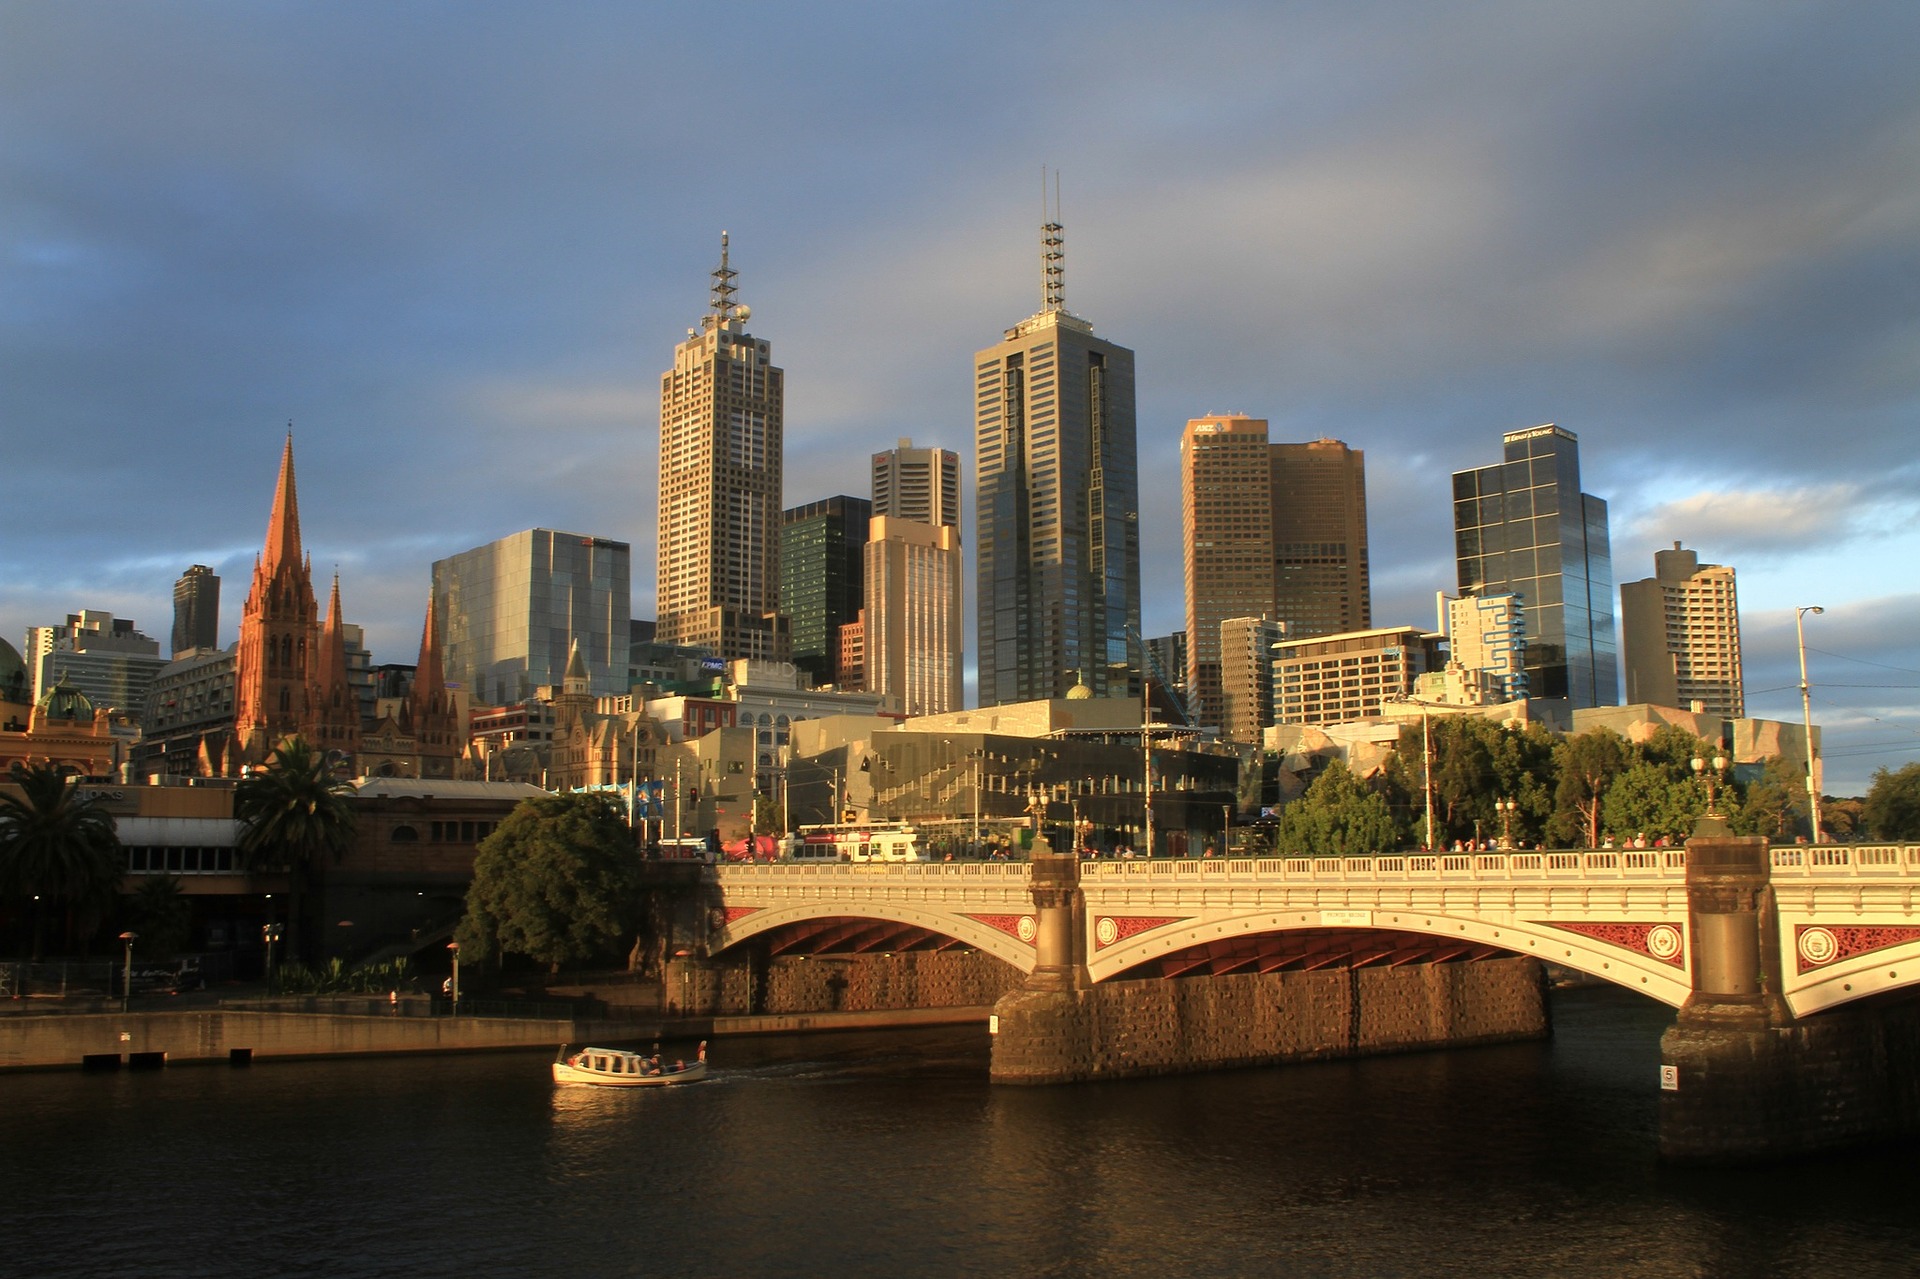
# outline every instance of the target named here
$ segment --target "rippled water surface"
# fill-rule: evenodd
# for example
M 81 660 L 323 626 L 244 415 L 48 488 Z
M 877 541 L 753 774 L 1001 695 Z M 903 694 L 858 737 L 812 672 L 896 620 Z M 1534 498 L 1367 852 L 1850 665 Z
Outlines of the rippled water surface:
M 1282 1275 L 1909 1275 L 1920 1273 L 1915 1147 L 1738 1173 L 1670 1170 L 1654 1159 L 1656 1039 L 1671 1013 L 1624 992 L 1585 989 L 1558 995 L 1551 1043 L 1047 1090 L 988 1087 L 984 1030 L 720 1041 L 710 1082 L 637 1094 L 551 1087 L 546 1056 L 523 1054 L 182 1068 L 152 1074 L 0 1076 L 0 1273 L 24 1275 L 537 1275 L 547 1276 Z

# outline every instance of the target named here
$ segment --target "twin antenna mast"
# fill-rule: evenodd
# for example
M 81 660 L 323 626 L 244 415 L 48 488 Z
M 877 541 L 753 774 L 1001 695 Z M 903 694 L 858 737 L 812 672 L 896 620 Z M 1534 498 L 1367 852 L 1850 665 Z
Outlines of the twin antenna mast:
M 1041 177 L 1043 215 L 1042 234 L 1042 255 L 1043 312 L 1064 311 L 1064 240 L 1060 209 L 1060 175 L 1057 169 L 1053 171 L 1053 192 L 1052 209 L 1048 210 L 1047 169 L 1043 165 Z

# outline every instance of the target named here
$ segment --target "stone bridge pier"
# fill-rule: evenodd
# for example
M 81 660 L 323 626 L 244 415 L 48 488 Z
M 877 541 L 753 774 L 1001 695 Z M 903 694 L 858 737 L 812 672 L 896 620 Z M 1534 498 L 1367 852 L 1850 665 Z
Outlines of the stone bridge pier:
M 1902 991 L 1796 1018 L 1783 996 L 1786 984 L 1771 852 L 1764 838 L 1732 836 L 1718 819 L 1708 818 L 1687 846 L 1687 889 L 1693 989 L 1661 1043 L 1660 1147 L 1664 1159 L 1688 1162 L 1727 1163 L 1796 1155 L 1888 1138 L 1920 1129 L 1920 1005 Z

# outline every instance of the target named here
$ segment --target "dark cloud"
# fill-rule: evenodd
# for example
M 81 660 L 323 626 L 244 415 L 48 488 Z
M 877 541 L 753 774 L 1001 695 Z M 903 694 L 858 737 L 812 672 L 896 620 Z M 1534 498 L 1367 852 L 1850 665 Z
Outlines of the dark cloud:
M 970 453 L 969 356 L 1036 306 L 1039 164 L 1065 169 L 1069 305 L 1139 354 L 1142 471 L 1172 475 L 1183 421 L 1230 408 L 1269 417 L 1278 438 L 1338 437 L 1368 452 L 1378 618 L 1423 621 L 1451 576 L 1447 473 L 1497 456 L 1500 431 L 1553 420 L 1581 435 L 1587 487 L 1614 505 L 1617 579 L 1651 572 L 1650 550 L 1676 538 L 1738 568 L 1755 616 L 1825 594 L 1832 634 L 1849 604 L 1903 589 L 1920 543 L 1909 498 L 1920 361 L 1920 93 L 1910 69 L 1920 10 L 1886 3 L 1824 9 L 1716 4 L 1052 5 L 766 7 L 721 34 L 643 6 L 0 4 L 0 415 L 9 445 L 0 532 L 0 627 L 11 635 L 80 607 L 107 607 L 164 633 L 172 577 L 193 561 L 221 568 L 230 634 L 265 518 L 281 432 L 295 421 L 307 538 L 381 658 L 410 659 L 431 560 L 536 523 L 631 541 L 638 609 L 651 603 L 657 376 L 702 306 L 720 228 L 731 229 L 745 297 L 789 376 L 788 500 L 861 489 L 865 454 L 904 436 Z M 1177 492 L 1145 485 L 1149 629 L 1179 624 Z

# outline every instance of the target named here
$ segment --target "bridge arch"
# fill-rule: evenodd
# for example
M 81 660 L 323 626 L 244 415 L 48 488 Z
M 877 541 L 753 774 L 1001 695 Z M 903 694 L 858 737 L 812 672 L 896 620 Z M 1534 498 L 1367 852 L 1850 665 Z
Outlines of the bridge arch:
M 1620 924 L 1562 925 L 1419 910 L 1276 910 L 1206 915 L 1186 920 L 1168 920 L 1122 938 L 1122 927 L 1103 928 L 1104 916 L 1089 908 L 1089 975 L 1098 983 L 1152 962 L 1211 944 L 1262 935 L 1313 930 L 1417 934 L 1434 940 L 1541 959 L 1640 992 L 1676 1008 L 1683 1003 L 1691 990 L 1684 909 L 1665 925 L 1671 932 L 1654 938 L 1654 945 L 1635 949 L 1636 934 Z M 1677 943 L 1678 948 L 1665 960 L 1653 954 Z M 1116 938 L 1103 944 L 1104 933 Z M 1651 935 L 1658 924 L 1643 931 Z
M 991 923 L 945 910 L 932 910 L 909 904 L 825 898 L 805 904 L 762 908 L 730 918 L 710 939 L 710 950 L 716 957 L 752 938 L 790 926 L 825 919 L 869 919 L 907 925 L 946 937 L 998 958 L 1022 974 L 1032 972 L 1035 960 L 1035 948 Z

